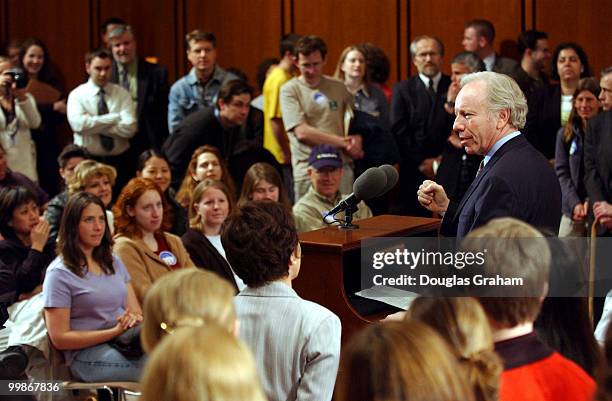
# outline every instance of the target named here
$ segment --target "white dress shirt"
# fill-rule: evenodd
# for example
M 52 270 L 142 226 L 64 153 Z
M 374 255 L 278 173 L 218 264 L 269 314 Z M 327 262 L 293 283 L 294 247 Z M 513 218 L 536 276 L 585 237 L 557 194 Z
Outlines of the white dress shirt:
M 68 96 L 67 109 L 67 117 L 74 134 L 74 143 L 84 147 L 92 154 L 96 156 L 112 156 L 121 154 L 129 148 L 129 139 L 133 137 L 137 129 L 137 120 L 135 110 L 135 105 L 129 93 L 121 86 L 109 83 L 104 87 L 106 104 L 109 112 L 103 115 L 98 115 L 98 107 L 100 87 L 94 84 L 91 79 L 74 89 Z M 114 146 L 112 150 L 108 151 L 102 146 L 100 135 L 106 135 L 114 138 Z
M 437 92 L 438 85 L 440 81 L 442 76 L 441 72 L 438 72 L 435 76 L 431 78 L 421 73 L 419 73 L 419 77 L 424 84 L 427 89 L 429 86 L 429 81 L 433 79 L 433 84 L 434 92 Z

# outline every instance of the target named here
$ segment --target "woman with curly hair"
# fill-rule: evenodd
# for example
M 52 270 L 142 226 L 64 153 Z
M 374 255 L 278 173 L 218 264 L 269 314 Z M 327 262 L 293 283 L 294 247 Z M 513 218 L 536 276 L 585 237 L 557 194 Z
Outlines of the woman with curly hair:
M 132 277 L 137 297 L 142 302 L 148 290 L 154 281 L 163 275 L 180 268 L 194 266 L 179 237 L 167 232 L 171 225 L 172 217 L 169 213 L 165 213 L 167 207 L 163 192 L 154 182 L 143 178 L 133 178 L 123 189 L 113 209 L 115 220 L 115 228 L 116 236 L 113 250 L 119 256 L 126 266 Z

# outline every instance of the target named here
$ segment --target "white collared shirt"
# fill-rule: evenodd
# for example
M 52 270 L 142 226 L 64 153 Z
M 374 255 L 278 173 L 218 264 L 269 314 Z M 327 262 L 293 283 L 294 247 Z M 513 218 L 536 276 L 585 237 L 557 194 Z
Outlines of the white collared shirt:
M 422 81 L 427 89 L 428 87 L 429 89 L 429 83 L 430 79 L 433 79 L 433 83 L 434 91 L 437 92 L 438 85 L 440 81 L 441 77 L 441 72 L 439 72 L 432 78 L 431 78 L 421 73 L 419 73 L 419 77 Z
M 133 137 L 137 129 L 137 122 L 134 103 L 129 93 L 121 86 L 109 82 L 104 88 L 106 101 L 108 108 L 108 114 L 98 115 L 98 106 L 100 89 L 90 78 L 87 82 L 77 87 L 68 95 L 67 110 L 67 117 L 74 134 L 74 143 L 84 147 L 94 156 L 112 156 L 121 154 L 129 148 L 129 139 Z M 114 137 L 114 148 L 109 152 L 103 148 L 100 138 L 101 134 Z
M 492 71 L 493 67 L 495 63 L 496 56 L 494 52 L 488 56 L 483 59 L 483 64 L 484 62 L 487 71 Z

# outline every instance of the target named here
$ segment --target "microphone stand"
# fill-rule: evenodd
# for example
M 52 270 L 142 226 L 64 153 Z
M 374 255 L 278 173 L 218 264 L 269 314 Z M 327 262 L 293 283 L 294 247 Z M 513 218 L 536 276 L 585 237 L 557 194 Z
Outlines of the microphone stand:
M 352 223 L 353 219 L 353 215 L 358 209 L 357 205 L 349 205 L 345 210 L 345 219 L 343 223 L 339 225 L 338 229 L 343 230 L 348 230 L 357 229 L 360 227 L 359 226 Z

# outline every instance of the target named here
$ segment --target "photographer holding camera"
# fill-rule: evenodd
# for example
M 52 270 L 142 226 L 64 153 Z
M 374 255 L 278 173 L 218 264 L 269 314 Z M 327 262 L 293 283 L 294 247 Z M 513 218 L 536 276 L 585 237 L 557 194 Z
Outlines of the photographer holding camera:
M 33 181 L 38 182 L 36 163 L 36 148 L 31 136 L 30 129 L 35 129 L 40 126 L 41 118 L 32 95 L 26 92 L 27 76 L 22 70 L 13 68 L 11 61 L 5 57 L 0 57 L 0 142 L 5 150 L 9 168 L 25 175 Z

